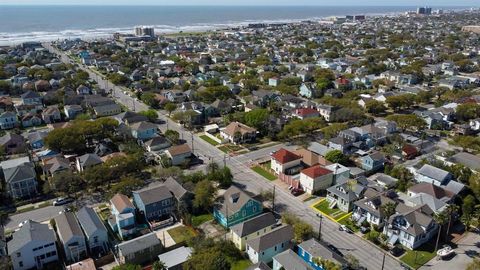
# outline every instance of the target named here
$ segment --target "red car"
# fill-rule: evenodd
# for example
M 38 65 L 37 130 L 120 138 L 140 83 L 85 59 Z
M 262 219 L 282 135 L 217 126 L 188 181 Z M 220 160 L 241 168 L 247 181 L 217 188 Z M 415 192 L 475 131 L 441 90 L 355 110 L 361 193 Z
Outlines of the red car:
M 298 196 L 303 194 L 304 192 L 304 191 L 300 189 L 295 188 L 291 190 L 291 194 L 295 196 Z

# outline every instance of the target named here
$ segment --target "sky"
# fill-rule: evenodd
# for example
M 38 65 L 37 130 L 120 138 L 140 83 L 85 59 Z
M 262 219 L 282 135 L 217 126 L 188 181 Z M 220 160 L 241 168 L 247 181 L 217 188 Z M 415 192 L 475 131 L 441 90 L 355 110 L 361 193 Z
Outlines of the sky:
M 330 0 L 173 0 L 86 0 L 0 0 L 0 5 L 245 5 L 249 6 L 254 5 L 270 5 L 274 6 L 283 5 L 302 6 L 300 5 L 333 6 L 347 5 L 354 6 L 412 6 L 429 5 L 433 7 L 440 6 L 480 6 L 480 0 L 338 0 L 334 1 Z

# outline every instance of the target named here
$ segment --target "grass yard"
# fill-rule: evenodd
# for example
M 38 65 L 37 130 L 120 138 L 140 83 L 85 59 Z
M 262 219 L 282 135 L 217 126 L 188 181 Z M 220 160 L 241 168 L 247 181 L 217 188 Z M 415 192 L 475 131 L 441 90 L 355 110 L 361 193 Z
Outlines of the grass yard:
M 200 135 L 202 136 L 198 136 L 202 139 L 212 145 L 215 146 L 219 145 L 220 144 L 216 141 L 212 139 L 206 135 Z
M 336 208 L 333 209 L 329 208 L 329 202 L 325 199 L 323 200 L 315 205 L 314 204 L 314 208 L 318 210 L 324 214 L 337 221 L 342 218 L 349 213 L 346 213 Z
M 258 174 L 262 176 L 268 180 L 271 181 L 273 181 L 277 179 L 277 177 L 260 166 L 254 166 L 256 167 L 252 167 L 252 170 Z
M 168 233 L 173 239 L 177 244 L 180 243 L 182 243 L 196 236 L 196 232 L 191 228 L 183 226 L 181 226 L 169 230 L 167 231 Z
M 435 246 L 434 241 L 430 241 L 432 242 L 426 244 L 422 246 L 416 250 L 406 250 L 405 254 L 400 260 L 414 269 L 418 269 L 419 268 L 435 257 L 436 255 L 435 250 L 434 252 Z
M 16 214 L 24 213 L 27 212 L 31 211 L 35 209 L 35 208 L 32 204 L 32 206 L 25 207 L 17 210 L 15 213 Z
M 193 216 L 192 217 L 192 226 L 197 227 L 202 224 L 213 219 L 213 215 L 211 214 L 203 214 L 205 215 Z
M 237 261 L 232 263 L 231 266 L 231 270 L 244 270 L 248 268 L 248 267 L 252 265 L 252 264 L 249 259 L 245 259 L 243 260 Z

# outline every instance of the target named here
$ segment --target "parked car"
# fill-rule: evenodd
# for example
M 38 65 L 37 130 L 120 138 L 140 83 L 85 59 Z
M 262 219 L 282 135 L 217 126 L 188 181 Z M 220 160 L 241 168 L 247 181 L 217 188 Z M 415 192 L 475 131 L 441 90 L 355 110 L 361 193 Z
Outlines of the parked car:
M 53 206 L 58 206 L 67 204 L 72 202 L 75 200 L 72 198 L 67 198 L 69 197 L 65 198 L 61 197 L 59 198 L 58 198 L 54 201 L 53 202 Z
M 291 194 L 295 196 L 299 196 L 303 194 L 304 192 L 303 190 L 294 188 L 294 189 L 291 190 Z
M 391 254 L 396 257 L 397 257 L 401 256 L 404 252 L 404 249 L 398 246 L 394 246 L 390 251 L 390 255 Z
M 340 252 L 340 250 L 331 244 L 330 243 L 327 247 L 333 252 L 342 257 L 344 256 L 343 253 Z
M 363 225 L 360 229 L 361 233 L 364 234 L 368 233 L 370 230 L 370 228 L 368 227 L 363 227 Z
M 353 234 L 353 231 L 345 225 L 340 225 L 339 227 L 339 231 L 344 231 L 348 233 Z

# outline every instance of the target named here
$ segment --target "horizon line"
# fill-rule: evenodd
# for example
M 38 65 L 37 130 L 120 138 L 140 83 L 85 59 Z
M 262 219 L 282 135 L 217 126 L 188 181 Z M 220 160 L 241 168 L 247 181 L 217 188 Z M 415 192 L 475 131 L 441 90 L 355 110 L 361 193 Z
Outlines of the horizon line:
M 257 7 L 261 6 L 270 7 L 343 7 L 347 6 L 352 7 L 421 7 L 426 6 L 434 8 L 443 7 L 480 7 L 480 5 L 477 6 L 473 5 L 412 5 L 403 5 L 399 4 L 393 5 L 358 5 L 338 4 L 334 5 L 326 4 L 309 4 L 305 5 L 285 4 L 265 4 L 257 5 L 247 4 L 249 5 L 235 4 L 230 5 L 226 4 L 221 5 L 205 4 L 193 4 L 195 5 L 187 4 L 67 4 L 69 3 L 61 4 L 4 4 L 0 3 L 0 6 L 29 6 L 33 7 L 42 6 L 147 6 L 168 6 L 175 7 L 173 6 L 184 7 L 188 6 L 191 7 Z

